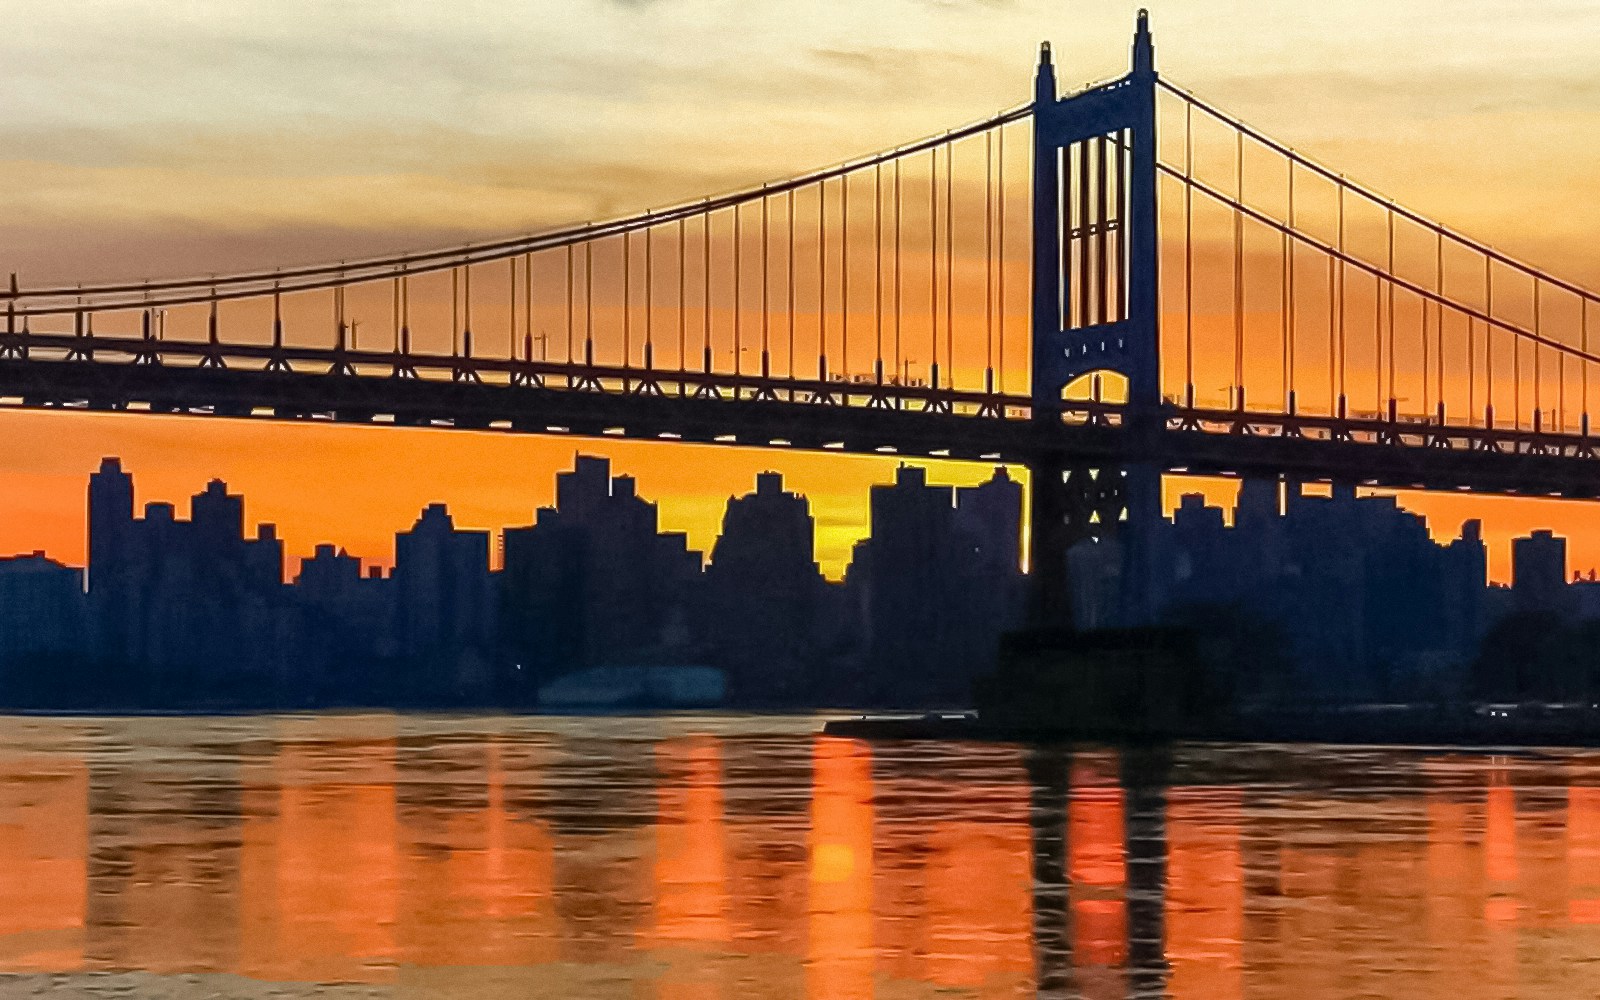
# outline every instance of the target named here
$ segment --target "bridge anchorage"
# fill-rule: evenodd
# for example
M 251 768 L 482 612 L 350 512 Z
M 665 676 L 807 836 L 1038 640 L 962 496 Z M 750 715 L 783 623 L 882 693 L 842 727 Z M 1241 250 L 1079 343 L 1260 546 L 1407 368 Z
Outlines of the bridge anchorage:
M 29 286 L 10 278 L 0 339 L 0 405 L 605 436 L 1013 462 L 1029 467 L 1035 616 L 1049 623 L 1073 618 L 1067 552 L 1084 539 L 1119 540 L 1120 618 L 1136 624 L 1159 604 L 1151 527 L 1161 515 L 1161 476 L 1187 472 L 1300 482 L 1589 498 L 1600 496 L 1600 463 L 1590 431 L 1590 321 L 1598 296 L 1437 223 L 1294 151 L 1159 76 L 1147 17 L 1140 13 L 1126 76 L 1062 96 L 1048 46 L 1041 51 L 1032 101 L 951 131 L 782 181 L 624 217 L 447 249 L 183 279 Z

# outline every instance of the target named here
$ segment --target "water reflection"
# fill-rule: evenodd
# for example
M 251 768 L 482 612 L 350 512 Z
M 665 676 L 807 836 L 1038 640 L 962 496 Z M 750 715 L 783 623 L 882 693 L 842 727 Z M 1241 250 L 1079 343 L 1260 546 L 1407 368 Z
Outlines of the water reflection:
M 202 976 L 204 992 L 264 996 L 264 983 L 355 984 L 376 995 L 760 998 L 1013 997 L 1331 998 L 1367 994 L 1473 998 L 1590 995 L 1587 961 L 1600 943 L 1600 756 L 1578 752 L 1498 756 L 1326 748 L 1194 747 L 1166 751 L 863 743 L 815 736 L 812 719 L 545 720 L 333 716 L 197 720 L 9 720 L 0 741 L 0 971 L 24 988 L 91 989 L 112 971 L 119 989 L 156 986 L 159 976 Z

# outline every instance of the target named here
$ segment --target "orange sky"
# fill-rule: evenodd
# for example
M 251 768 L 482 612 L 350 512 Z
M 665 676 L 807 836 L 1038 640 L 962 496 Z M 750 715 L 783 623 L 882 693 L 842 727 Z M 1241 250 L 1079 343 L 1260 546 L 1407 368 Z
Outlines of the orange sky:
M 0 39 L 0 150 L 0 266 L 32 283 L 196 273 L 437 245 L 602 216 L 751 184 L 970 121 L 1026 99 L 1037 41 L 1052 39 L 1065 86 L 1123 71 L 1133 4 L 1071 10 L 1056 3 L 749 3 L 732 10 L 705 0 L 578 0 L 553 17 L 516 5 L 399 3 L 377 8 L 247 0 L 221 13 L 116 0 L 93 7 L 34 8 Z M 1302 150 L 1447 223 L 1592 286 L 1600 206 L 1591 193 L 1600 147 L 1600 77 L 1591 70 L 1600 12 L 1576 5 L 1516 18 L 1494 5 L 1344 3 L 1312 9 L 1295 2 L 1158 3 L 1152 11 L 1162 72 Z M 662 506 L 664 524 L 708 549 L 726 496 L 749 489 L 756 471 L 777 467 L 815 504 L 823 566 L 835 575 L 864 524 L 867 485 L 892 477 L 893 460 L 475 434 L 0 412 L 0 552 L 45 548 L 71 562 L 83 557 L 83 482 L 103 454 L 121 454 L 137 478 L 140 499 L 184 500 L 216 474 L 247 495 L 249 520 L 277 522 L 296 555 L 327 539 L 381 562 L 424 501 L 447 500 L 465 526 L 524 523 L 576 449 L 610 454 Z M 1448 537 L 1468 515 L 1486 518 L 1496 576 L 1506 574 L 1505 538 L 1539 524 L 1573 535 L 1573 566 L 1600 565 L 1600 520 L 1584 505 L 1448 497 L 1406 498 Z M 970 482 L 988 469 L 948 466 L 938 475 Z M 1026 289 L 1014 279 L 1008 299 L 1020 318 Z

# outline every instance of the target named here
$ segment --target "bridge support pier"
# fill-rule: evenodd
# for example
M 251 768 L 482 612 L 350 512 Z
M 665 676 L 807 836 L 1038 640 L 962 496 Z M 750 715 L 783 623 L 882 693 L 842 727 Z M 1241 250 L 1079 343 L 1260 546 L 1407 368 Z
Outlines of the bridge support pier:
M 1154 623 L 1164 601 L 1160 569 L 1161 536 L 1164 524 L 1161 471 L 1154 466 L 1135 464 L 1121 470 L 1122 484 L 1120 519 L 1117 526 L 1117 536 L 1120 544 L 1119 591 L 1116 624 L 1125 627 L 1147 626 Z
M 1081 624 L 1140 626 L 1153 623 L 1161 603 L 1158 566 L 1162 514 L 1160 470 L 1150 465 L 1102 466 L 1068 462 L 1061 454 L 1044 454 L 1030 463 L 1029 623 L 1039 628 L 1071 628 Z M 1075 577 L 1071 554 L 1075 545 L 1090 540 L 1115 546 L 1112 559 L 1079 559 L 1078 570 L 1089 574 L 1084 580 Z M 1080 595 L 1093 593 L 1104 595 L 1080 607 Z
M 1050 453 L 1029 464 L 1030 526 L 1028 559 L 1030 572 L 1029 623 L 1036 627 L 1071 627 L 1073 623 L 1073 606 L 1068 568 L 1067 553 L 1074 541 L 1068 523 L 1067 462 L 1061 453 Z

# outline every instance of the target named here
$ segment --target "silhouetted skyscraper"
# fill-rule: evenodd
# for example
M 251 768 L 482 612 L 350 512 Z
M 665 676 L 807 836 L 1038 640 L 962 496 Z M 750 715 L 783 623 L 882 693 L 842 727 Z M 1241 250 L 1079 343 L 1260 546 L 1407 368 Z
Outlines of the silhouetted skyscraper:
M 958 493 L 950 486 L 929 486 L 924 468 L 902 465 L 893 485 L 871 488 L 871 539 L 856 550 L 861 566 L 852 565 L 849 586 L 860 589 L 872 669 L 880 673 L 882 698 L 891 701 L 909 689 L 954 703 L 966 698 L 971 679 L 992 665 L 999 633 L 1015 624 L 1020 602 L 1020 531 L 1015 541 L 1008 541 L 1013 526 L 1020 524 L 1021 489 L 1000 469 L 990 483 L 963 493 L 964 508 L 957 508 Z
M 815 663 L 819 604 L 824 584 L 815 559 L 815 527 L 806 498 L 784 489 L 780 473 L 759 473 L 754 493 L 728 499 L 719 536 L 706 571 L 701 634 L 714 638 L 714 662 L 728 670 L 735 692 L 754 699 L 780 699 L 798 692 L 810 679 L 804 671 Z
M 494 630 L 494 601 L 489 566 L 489 532 L 458 530 L 444 504 L 429 504 L 409 531 L 397 533 L 394 579 L 399 646 L 403 655 L 438 672 L 439 676 L 450 680 L 446 687 L 464 693 L 484 689 L 489 680 L 489 653 Z
M 114 584 L 120 574 L 126 571 L 134 513 L 133 477 L 122 469 L 120 458 L 108 457 L 102 460 L 99 470 L 91 474 L 88 495 L 88 549 L 91 572 L 89 584 L 91 590 L 102 584 Z M 103 579 L 95 580 L 95 572 Z
M 557 475 L 556 507 L 539 509 L 534 525 L 504 531 L 504 607 L 515 661 L 538 666 L 534 672 L 546 676 L 595 665 L 624 665 L 682 658 L 688 649 L 688 616 L 697 596 L 702 556 L 688 548 L 685 534 L 659 532 L 657 506 L 637 496 L 633 477 L 611 476 L 609 459 L 578 455 L 572 470 Z
M 6 674 L 29 665 L 38 670 L 54 670 L 52 659 L 86 652 L 84 625 L 86 605 L 82 572 L 47 558 L 41 551 L 28 555 L 0 558 L 0 674 L 8 688 L 17 688 L 17 678 Z
M 88 586 L 91 593 L 91 621 L 96 655 L 108 658 L 122 655 L 131 641 L 131 606 L 134 600 L 133 559 L 134 497 L 132 476 L 123 470 L 119 459 L 107 456 L 90 478 L 88 492 Z
M 1546 528 L 1512 540 L 1512 590 L 1517 606 L 1522 609 L 1564 614 L 1567 610 L 1567 541 Z

